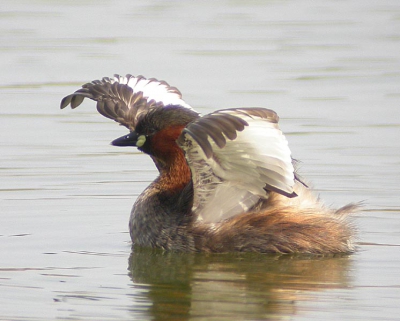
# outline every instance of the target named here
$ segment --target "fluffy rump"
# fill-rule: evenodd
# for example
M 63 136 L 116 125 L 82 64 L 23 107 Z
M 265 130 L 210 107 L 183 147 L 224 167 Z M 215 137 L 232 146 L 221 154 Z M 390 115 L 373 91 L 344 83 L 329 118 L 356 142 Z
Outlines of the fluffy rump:
M 206 232 L 209 237 L 203 238 L 196 244 L 202 251 L 217 252 L 249 252 L 272 253 L 299 253 L 322 254 L 351 253 L 355 251 L 354 239 L 355 229 L 347 217 L 358 210 L 359 205 L 349 204 L 337 210 L 333 210 L 325 207 L 319 201 L 307 188 L 299 186 L 300 192 L 298 197 L 290 199 L 276 193 L 272 193 L 268 201 L 263 205 L 261 210 L 240 215 L 213 226 L 197 226 L 198 231 Z

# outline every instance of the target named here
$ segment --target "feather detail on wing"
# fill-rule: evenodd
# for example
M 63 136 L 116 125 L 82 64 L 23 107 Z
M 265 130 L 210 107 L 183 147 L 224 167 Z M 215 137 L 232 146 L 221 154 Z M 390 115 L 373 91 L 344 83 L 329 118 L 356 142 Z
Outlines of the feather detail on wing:
M 178 139 L 178 143 L 185 152 L 186 159 L 191 169 L 194 189 L 194 196 L 193 211 L 197 214 L 199 219 L 208 222 L 217 222 L 247 211 L 263 199 L 267 199 L 270 191 L 274 191 L 289 197 L 297 196 L 293 190 L 295 175 L 290 152 L 287 141 L 278 126 L 278 116 L 274 111 L 261 108 L 240 108 L 222 110 L 206 115 L 188 125 Z
M 96 80 L 86 84 L 72 94 L 65 97 L 60 103 L 61 110 L 70 104 L 72 109 L 78 107 L 86 97 L 87 98 L 97 101 L 97 109 L 99 113 L 108 118 L 112 119 L 131 130 L 135 129 L 139 116 L 155 107 L 161 107 L 169 105 L 178 105 L 187 108 L 192 109 L 189 105 L 185 103 L 179 90 L 164 81 L 159 81 L 153 78 L 147 79 L 142 76 L 133 76 L 129 74 L 125 76 L 116 75 L 112 78 L 105 77 L 101 80 Z

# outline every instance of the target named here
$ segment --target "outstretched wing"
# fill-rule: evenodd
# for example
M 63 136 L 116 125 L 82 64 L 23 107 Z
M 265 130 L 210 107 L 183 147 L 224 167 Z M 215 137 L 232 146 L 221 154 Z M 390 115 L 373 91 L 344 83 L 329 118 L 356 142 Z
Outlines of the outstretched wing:
M 221 110 L 209 114 L 189 124 L 183 131 L 178 139 L 178 143 L 185 152 L 187 161 L 191 169 L 194 189 L 194 196 L 193 211 L 197 214 L 199 219 L 208 222 L 217 222 L 247 211 L 255 205 L 262 199 L 267 199 L 270 191 L 274 191 L 289 197 L 296 196 L 293 189 L 295 178 L 291 155 L 287 141 L 278 126 L 278 116 L 274 111 L 261 108 L 240 108 Z
M 86 97 L 87 98 L 97 101 L 97 109 L 99 113 L 108 118 L 112 119 L 131 130 L 134 130 L 139 116 L 144 113 L 155 107 L 161 107 L 169 105 L 179 105 L 186 108 L 192 109 L 189 105 L 185 103 L 179 90 L 164 81 L 159 81 L 153 78 L 147 79 L 142 76 L 133 76 L 129 74 L 125 76 L 116 75 L 112 78 L 105 77 L 101 80 L 96 80 L 86 84 L 72 94 L 65 97 L 60 103 L 61 110 L 70 104 L 72 108 L 78 107 Z

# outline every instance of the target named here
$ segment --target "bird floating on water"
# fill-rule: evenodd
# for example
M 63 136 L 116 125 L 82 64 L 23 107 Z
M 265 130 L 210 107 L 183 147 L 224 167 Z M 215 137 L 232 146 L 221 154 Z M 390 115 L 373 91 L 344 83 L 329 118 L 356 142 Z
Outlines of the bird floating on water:
M 134 245 L 176 251 L 217 252 L 304 253 L 322 254 L 335 253 L 350 253 L 354 251 L 354 229 L 348 219 L 349 215 L 357 210 L 357 205 L 351 204 L 335 210 L 325 207 L 296 173 L 287 140 L 278 126 L 278 116 L 273 110 L 262 108 L 238 108 L 222 109 L 202 116 L 183 100 L 180 91 L 164 81 L 132 75 L 120 76 L 89 82 L 61 101 L 61 109 L 69 105 L 75 109 L 86 98 L 96 101 L 98 112 L 128 128 L 129 133 L 111 142 L 116 146 L 133 146 L 150 156 L 159 171 L 159 175 L 138 197 L 132 209 L 129 224 L 131 238 Z

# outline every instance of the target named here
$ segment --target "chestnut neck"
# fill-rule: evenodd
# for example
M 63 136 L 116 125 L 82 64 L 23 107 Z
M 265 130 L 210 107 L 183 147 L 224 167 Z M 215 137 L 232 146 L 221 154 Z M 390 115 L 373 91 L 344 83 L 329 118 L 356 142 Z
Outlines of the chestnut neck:
M 188 165 L 184 156 L 183 151 L 177 150 L 173 157 L 166 162 L 157 158 L 153 157 L 153 159 L 160 173 L 160 175 L 157 181 L 158 184 L 162 190 L 168 190 L 172 192 L 181 190 L 190 182 L 191 178 L 191 174 L 190 169 Z
M 177 145 L 176 140 L 180 134 L 184 126 L 175 126 L 159 132 L 153 138 L 153 149 L 154 151 L 151 156 L 157 167 L 160 173 L 157 183 L 162 191 L 163 190 L 173 192 L 177 192 L 183 189 L 191 180 L 191 172 L 186 160 L 183 150 Z

